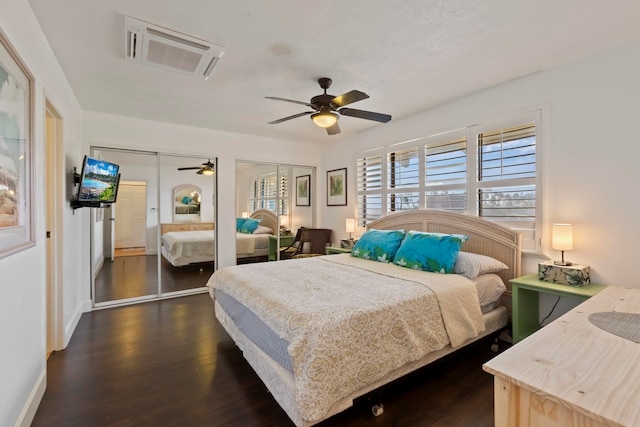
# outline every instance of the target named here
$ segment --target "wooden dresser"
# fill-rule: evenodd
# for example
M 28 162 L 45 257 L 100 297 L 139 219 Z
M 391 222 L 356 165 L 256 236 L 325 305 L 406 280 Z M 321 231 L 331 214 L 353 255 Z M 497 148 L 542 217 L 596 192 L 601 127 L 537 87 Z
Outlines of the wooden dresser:
M 495 426 L 505 427 L 548 426 L 567 427 L 640 426 L 640 405 L 637 400 L 640 395 L 640 344 L 605 331 L 590 322 L 588 316 L 593 313 L 606 312 L 640 313 L 640 289 L 609 286 L 580 305 L 486 363 L 482 368 L 494 376 Z
M 215 225 L 211 222 L 201 222 L 199 223 L 165 223 L 161 224 L 161 235 L 167 232 L 180 231 L 205 230 L 213 230 Z

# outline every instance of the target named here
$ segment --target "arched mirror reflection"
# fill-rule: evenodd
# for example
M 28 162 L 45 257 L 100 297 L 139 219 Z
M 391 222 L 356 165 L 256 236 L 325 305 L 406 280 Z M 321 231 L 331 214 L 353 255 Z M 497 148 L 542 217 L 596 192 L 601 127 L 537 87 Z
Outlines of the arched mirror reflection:
M 247 161 L 238 161 L 236 165 L 236 250 L 237 264 L 280 260 L 280 249 L 293 243 L 297 229 L 301 227 L 313 227 L 315 222 L 315 207 L 312 201 L 312 187 L 315 181 L 315 168 L 296 165 L 278 164 Z M 249 251 L 245 246 L 247 241 L 251 241 Z M 270 219 L 259 219 L 259 215 Z M 300 184 L 301 191 L 296 187 Z
M 202 198 L 202 190 L 197 186 L 189 184 L 183 184 L 173 188 L 173 222 L 201 222 L 200 210 Z

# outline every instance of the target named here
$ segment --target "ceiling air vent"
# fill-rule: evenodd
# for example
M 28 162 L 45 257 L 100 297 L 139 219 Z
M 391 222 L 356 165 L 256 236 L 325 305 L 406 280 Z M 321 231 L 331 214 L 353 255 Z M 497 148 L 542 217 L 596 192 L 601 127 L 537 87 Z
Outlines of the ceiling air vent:
M 225 50 L 222 46 L 160 27 L 129 17 L 125 17 L 126 39 L 126 58 L 139 63 L 164 69 L 206 80 Z

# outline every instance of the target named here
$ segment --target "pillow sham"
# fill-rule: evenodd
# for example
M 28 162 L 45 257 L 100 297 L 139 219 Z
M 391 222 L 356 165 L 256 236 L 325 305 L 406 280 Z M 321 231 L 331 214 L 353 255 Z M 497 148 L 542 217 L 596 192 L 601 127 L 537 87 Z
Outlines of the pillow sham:
M 236 231 L 239 231 L 243 223 L 245 222 L 246 218 L 237 217 L 236 220 Z
M 380 230 L 370 229 L 363 234 L 355 244 L 351 252 L 352 256 L 376 261 L 386 263 L 390 263 L 393 259 L 405 235 L 405 230 Z
M 506 287 L 498 274 L 491 273 L 480 275 L 471 280 L 476 286 L 482 314 L 486 313 L 492 310 L 500 304 L 501 297 L 506 290 Z
M 253 232 L 253 234 L 273 234 L 273 230 L 269 227 L 258 225 L 256 229 Z
M 238 230 L 238 232 L 242 233 L 249 234 L 253 233 L 257 228 L 259 225 L 260 221 L 256 219 L 252 218 L 246 218 Z
M 468 236 L 460 234 L 448 234 L 420 232 L 411 230 L 407 234 L 396 254 L 393 263 L 403 267 L 445 274 L 454 272 L 454 265 L 462 244 L 468 240 Z
M 496 259 L 488 256 L 472 253 L 460 251 L 456 259 L 454 267 L 454 273 L 459 274 L 471 279 L 483 274 L 496 273 L 508 269 L 508 266 Z

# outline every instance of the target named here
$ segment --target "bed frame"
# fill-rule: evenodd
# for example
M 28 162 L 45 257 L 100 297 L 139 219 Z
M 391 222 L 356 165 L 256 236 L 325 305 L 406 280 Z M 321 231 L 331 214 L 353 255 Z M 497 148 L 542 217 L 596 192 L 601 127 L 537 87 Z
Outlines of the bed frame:
M 260 225 L 268 227 L 272 229 L 274 234 L 278 235 L 279 226 L 277 217 L 275 213 L 269 210 L 265 209 L 260 209 L 253 212 L 249 217 L 260 220 Z
M 354 399 L 372 391 L 396 379 L 408 374 L 469 344 L 499 331 L 506 326 L 508 318 L 507 308 L 501 306 L 482 316 L 487 330 L 479 336 L 471 339 L 455 349 L 448 345 L 442 349 L 428 354 L 421 359 L 403 366 L 379 380 L 360 389 L 334 404 L 323 419 L 310 422 L 302 418 L 292 401 L 295 394 L 295 383 L 292 375 L 249 340 L 237 327 L 216 301 L 214 305 L 216 316 L 241 350 L 245 358 L 260 377 L 275 399 L 297 426 L 311 426 L 351 407 Z M 508 279 L 520 276 L 521 250 L 521 239 L 520 234 L 510 229 L 477 217 L 437 210 L 415 210 L 393 214 L 370 223 L 367 229 L 397 229 L 436 232 L 453 234 L 461 233 L 471 237 L 462 247 L 466 251 L 491 256 L 505 263 L 510 268 L 500 275 L 508 286 Z M 381 407 L 373 407 L 374 415 Z

